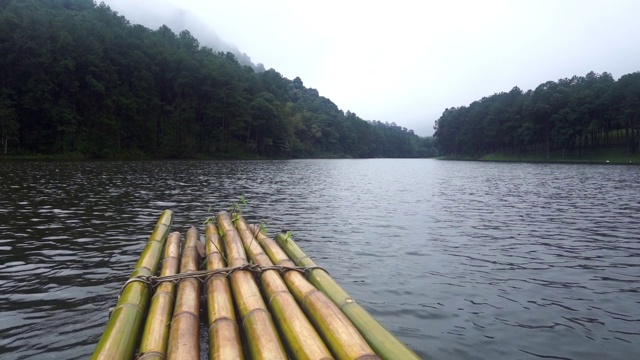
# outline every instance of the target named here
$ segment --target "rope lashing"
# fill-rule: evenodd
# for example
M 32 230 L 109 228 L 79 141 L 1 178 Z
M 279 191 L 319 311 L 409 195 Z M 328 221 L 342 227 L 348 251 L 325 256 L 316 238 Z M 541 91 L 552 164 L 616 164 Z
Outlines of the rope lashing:
M 147 285 L 154 287 L 163 282 L 171 282 L 176 283 L 184 279 L 195 278 L 202 282 L 206 282 L 212 277 L 216 275 L 222 275 L 226 277 L 230 276 L 234 271 L 250 271 L 257 274 L 261 274 L 262 272 L 274 270 L 279 272 L 282 275 L 289 271 L 296 271 L 301 273 L 307 277 L 312 270 L 319 269 L 327 272 L 324 268 L 317 266 L 300 267 L 296 266 L 295 267 L 278 265 L 262 266 L 255 264 L 244 264 L 236 267 L 228 267 L 210 270 L 203 270 L 199 271 L 175 274 L 176 275 L 162 276 L 138 275 L 127 280 L 124 284 L 120 292 L 121 293 L 128 284 L 135 282 L 141 282 Z

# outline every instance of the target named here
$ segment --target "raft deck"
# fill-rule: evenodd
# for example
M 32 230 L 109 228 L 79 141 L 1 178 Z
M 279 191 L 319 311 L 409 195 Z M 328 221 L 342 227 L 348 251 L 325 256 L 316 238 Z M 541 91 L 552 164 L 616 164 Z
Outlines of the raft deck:
M 259 226 L 249 225 L 238 212 L 221 212 L 204 223 L 204 244 L 197 228 L 191 227 L 183 237 L 177 232 L 171 232 L 174 215 L 171 210 L 165 210 L 160 217 L 130 278 L 124 285 L 104 332 L 91 359 L 199 359 L 201 346 L 208 347 L 209 359 L 420 359 L 417 355 L 381 325 L 337 284 L 326 271 L 314 262 L 297 246 L 290 233 L 280 232 L 274 239 L 267 236 Z M 207 344 L 200 344 L 200 332 L 204 321 L 209 335 Z M 208 319 L 200 321 L 201 306 Z

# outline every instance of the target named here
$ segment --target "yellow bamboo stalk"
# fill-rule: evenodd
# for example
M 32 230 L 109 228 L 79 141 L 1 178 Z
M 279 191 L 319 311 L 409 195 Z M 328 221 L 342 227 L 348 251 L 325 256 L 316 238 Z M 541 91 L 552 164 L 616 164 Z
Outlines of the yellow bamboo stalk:
M 178 285 L 176 301 L 169 337 L 167 356 L 169 360 L 177 359 L 182 360 L 199 359 L 200 355 L 199 342 L 199 329 L 200 321 L 199 317 L 201 285 L 199 279 L 193 278 L 181 279 Z M 195 227 L 191 227 L 187 233 L 181 261 L 180 273 L 197 272 L 199 264 L 199 257 L 197 249 L 198 235 L 198 231 Z
M 304 275 L 296 271 L 287 271 L 283 277 L 298 302 L 302 304 L 303 308 L 318 330 L 333 353 L 340 359 L 380 359 L 349 320 L 329 298 L 305 279 Z M 268 237 L 257 228 L 253 227 L 249 230 L 254 234 L 269 258 L 275 263 L 282 266 L 291 267 L 295 266 L 274 240 Z
M 230 275 L 232 288 L 238 310 L 241 317 L 243 329 L 247 339 L 251 358 L 255 360 L 286 360 L 287 356 L 276 330 L 271 317 L 261 296 L 260 291 L 251 272 L 246 270 L 235 271 Z M 247 264 L 246 256 L 241 240 L 230 219 L 228 213 L 222 212 L 217 215 L 218 224 L 223 233 L 223 237 L 229 266 L 235 267 Z
M 275 270 L 269 270 L 261 273 L 260 278 L 265 297 L 269 299 L 269 307 L 289 349 L 294 358 L 299 360 L 324 359 L 333 359 L 331 354 L 307 317 L 299 306 L 279 273 Z M 273 266 L 272 262 L 265 253 L 242 217 L 238 216 L 235 221 L 235 225 L 241 237 L 245 250 L 254 264 L 265 266 Z
M 151 286 L 139 281 L 127 282 L 120 296 L 117 305 L 112 314 L 105 330 L 91 358 L 96 359 L 129 359 L 133 358 L 143 321 L 146 314 L 151 290 Z M 134 270 L 131 277 L 155 275 L 158 267 L 166 239 L 173 220 L 173 211 L 165 210 L 160 217 Z
M 210 359 L 214 360 L 231 359 L 235 359 L 242 360 L 244 357 L 241 340 L 239 333 L 239 328 L 236 319 L 233 300 L 231 291 L 227 277 L 223 274 L 217 274 L 209 278 L 206 283 L 207 305 L 209 324 L 209 347 Z M 206 235 L 206 260 L 207 270 L 213 270 L 223 268 L 226 266 L 222 251 L 222 245 L 218 235 L 218 231 L 214 224 L 207 222 L 205 231 Z
M 138 360 L 165 360 L 170 326 L 174 303 L 175 284 L 172 282 L 163 282 L 156 287 L 156 291 L 152 298 L 140 345 Z M 180 233 L 174 232 L 168 236 L 164 252 L 164 258 L 160 276 L 176 275 L 179 267 L 180 243 Z
M 307 277 L 311 283 L 329 297 L 342 311 L 351 321 L 379 356 L 386 360 L 399 359 L 420 359 L 416 354 L 381 325 L 344 290 L 333 280 L 327 272 L 321 269 L 312 269 Z M 280 233 L 276 238 L 280 246 L 291 260 L 298 266 L 310 267 L 317 266 L 297 245 L 292 238 Z

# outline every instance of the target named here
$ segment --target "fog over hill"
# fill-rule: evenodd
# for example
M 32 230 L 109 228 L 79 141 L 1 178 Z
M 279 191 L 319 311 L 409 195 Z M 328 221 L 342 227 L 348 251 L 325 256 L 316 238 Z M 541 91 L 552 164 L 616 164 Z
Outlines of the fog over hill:
M 257 71 L 265 71 L 263 64 L 254 64 L 251 60 L 250 56 L 242 52 L 238 47 L 223 40 L 213 29 L 214 25 L 205 23 L 199 19 L 191 12 L 176 6 L 164 0 L 109 0 L 105 2 L 110 8 L 126 18 L 133 24 L 140 24 L 151 29 L 157 29 L 163 25 L 165 25 L 172 29 L 176 34 L 184 30 L 188 30 L 194 37 L 198 39 L 201 45 L 210 47 L 216 51 L 229 52 L 233 53 L 241 64 L 250 66 Z

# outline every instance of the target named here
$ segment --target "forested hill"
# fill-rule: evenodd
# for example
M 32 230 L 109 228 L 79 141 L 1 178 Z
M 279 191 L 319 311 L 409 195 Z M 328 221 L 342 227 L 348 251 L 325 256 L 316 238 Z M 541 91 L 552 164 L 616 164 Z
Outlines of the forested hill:
M 203 46 L 187 31 L 176 34 L 166 26 L 153 30 L 129 22 L 104 4 L 97 5 L 90 0 L 0 0 L 0 136 L 3 154 L 74 154 L 92 157 L 112 157 L 116 156 L 189 157 L 199 156 L 232 158 L 245 157 L 418 157 L 434 155 L 432 139 L 419 137 L 406 128 L 377 121 L 365 121 L 349 111 L 345 113 L 314 89 L 305 87 L 300 78 L 289 80 L 273 69 L 257 73 L 251 67 L 241 65 L 232 53 L 221 53 Z
M 598 74 L 591 72 L 584 76 L 577 76 L 543 83 L 534 90 L 524 92 L 516 87 L 507 93 L 498 93 L 465 106 L 446 109 L 435 125 L 437 144 L 442 155 L 478 157 L 492 153 L 500 153 L 521 156 L 531 154 L 537 154 L 545 158 L 570 156 L 574 158 L 587 157 L 606 151 L 613 156 L 626 157 L 638 155 L 640 135 L 640 71 L 625 75 L 616 81 L 609 73 Z

